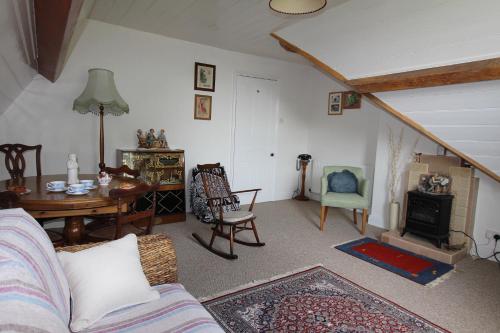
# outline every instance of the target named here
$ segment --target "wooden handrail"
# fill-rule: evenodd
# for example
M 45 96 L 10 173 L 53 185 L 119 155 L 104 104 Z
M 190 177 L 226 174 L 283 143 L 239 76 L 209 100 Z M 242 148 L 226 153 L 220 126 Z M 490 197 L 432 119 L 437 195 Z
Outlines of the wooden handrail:
M 414 129 L 429 139 L 447 149 L 448 151 L 464 160 L 472 166 L 476 168 L 498 182 L 500 182 L 500 176 L 482 164 L 458 150 L 442 140 L 419 124 L 414 121 L 402 113 L 398 111 L 370 93 L 363 93 L 363 96 L 367 97 L 370 101 L 383 110 L 398 118 L 402 122 Z M 292 52 L 299 54 L 307 59 L 314 65 L 349 87 L 357 92 L 356 87 L 350 86 L 349 81 L 344 76 L 315 57 L 274 33 L 270 33 L 272 37 L 278 40 L 281 45 L 286 45 L 286 49 L 294 50 Z

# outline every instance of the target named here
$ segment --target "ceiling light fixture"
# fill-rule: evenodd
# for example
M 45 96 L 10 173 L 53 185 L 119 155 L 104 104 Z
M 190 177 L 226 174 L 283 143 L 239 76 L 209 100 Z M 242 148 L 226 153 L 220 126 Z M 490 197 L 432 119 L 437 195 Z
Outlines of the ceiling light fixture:
M 327 4 L 327 0 L 269 0 L 269 7 L 273 10 L 279 13 L 291 15 L 297 15 L 308 14 L 316 12 L 324 8 Z

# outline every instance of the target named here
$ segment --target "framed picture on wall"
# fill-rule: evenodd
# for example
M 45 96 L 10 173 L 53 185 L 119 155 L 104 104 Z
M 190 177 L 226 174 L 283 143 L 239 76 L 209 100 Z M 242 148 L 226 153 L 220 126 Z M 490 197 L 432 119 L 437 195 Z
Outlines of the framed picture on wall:
M 195 96 L 194 113 L 194 119 L 203 120 L 211 120 L 212 106 L 212 96 L 206 95 L 200 95 L 196 94 Z
M 343 109 L 360 109 L 361 107 L 361 94 L 358 93 L 354 91 L 346 91 L 348 92 L 343 92 L 342 96 L 343 104 Z
M 195 76 L 194 89 L 197 90 L 207 91 L 214 92 L 215 90 L 215 86 L 216 66 L 202 63 L 195 62 Z
M 342 115 L 342 109 L 343 111 L 342 104 L 342 92 L 331 92 L 329 93 L 328 106 L 328 115 Z

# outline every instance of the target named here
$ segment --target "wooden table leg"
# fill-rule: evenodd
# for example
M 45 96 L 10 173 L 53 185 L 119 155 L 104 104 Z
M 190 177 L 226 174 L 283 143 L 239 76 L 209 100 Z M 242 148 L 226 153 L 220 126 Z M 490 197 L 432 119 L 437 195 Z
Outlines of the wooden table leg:
M 64 239 L 65 243 L 71 245 L 79 243 L 83 237 L 85 229 L 85 226 L 83 220 L 83 216 L 74 216 L 70 217 L 65 217 L 65 224 L 63 232 Z

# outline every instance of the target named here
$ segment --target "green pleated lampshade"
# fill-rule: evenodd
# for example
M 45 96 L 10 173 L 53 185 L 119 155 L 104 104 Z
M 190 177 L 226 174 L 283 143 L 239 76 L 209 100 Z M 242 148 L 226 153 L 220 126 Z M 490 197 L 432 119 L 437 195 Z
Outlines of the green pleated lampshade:
M 114 73 L 109 70 L 97 68 L 89 69 L 89 76 L 87 84 L 83 92 L 73 103 L 73 110 L 83 114 L 90 112 L 95 114 L 99 114 L 101 104 L 103 107 L 103 111 L 104 115 L 108 114 L 117 115 L 121 115 L 129 112 L 129 106 L 123 99 L 118 92 L 114 80 Z

